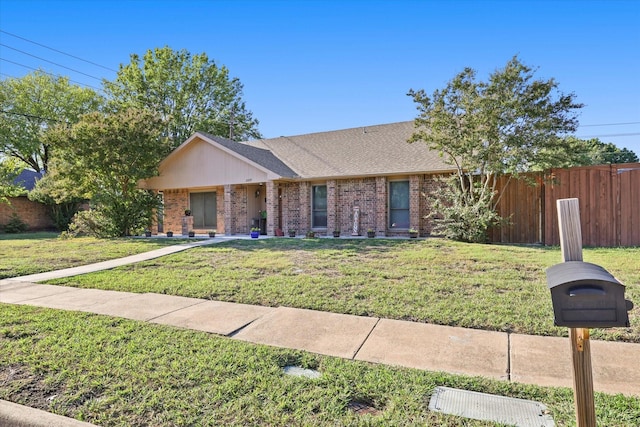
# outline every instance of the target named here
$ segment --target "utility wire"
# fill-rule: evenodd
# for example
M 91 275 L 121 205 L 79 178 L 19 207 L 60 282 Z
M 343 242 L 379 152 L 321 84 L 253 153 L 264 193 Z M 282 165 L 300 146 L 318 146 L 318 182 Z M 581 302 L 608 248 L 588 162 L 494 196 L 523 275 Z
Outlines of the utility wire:
M 627 125 L 640 124 L 640 122 L 627 122 L 623 123 L 615 123 L 601 124 L 597 124 L 581 125 L 578 127 L 588 127 L 607 126 L 612 126 Z
M 66 69 L 86 76 L 94 79 L 100 81 L 102 81 L 102 79 L 91 75 L 60 64 L 54 62 L 26 52 L 1 43 L 0 42 L 0 46 L 2 46 L 21 53 L 32 57 L 52 64 Z
M 117 72 L 117 70 L 92 62 L 76 56 L 42 44 L 25 38 L 8 32 L 0 29 L 0 32 L 8 35 L 28 42 L 45 48 L 53 51 L 70 57 L 90 64 L 110 71 Z
M 635 132 L 633 133 L 628 133 L 612 134 L 596 135 L 578 136 L 578 138 L 589 138 L 608 137 L 616 137 L 631 136 L 635 136 L 640 135 L 640 132 Z
M 15 62 L 4 58 L 0 57 L 0 61 L 4 61 L 33 70 L 41 72 L 54 77 L 58 77 L 59 78 L 64 76 L 54 74 L 46 71 Z M 88 87 L 94 89 L 98 91 L 102 91 L 103 90 L 94 86 L 83 83 L 69 79 L 69 81 L 75 83 L 79 85 Z

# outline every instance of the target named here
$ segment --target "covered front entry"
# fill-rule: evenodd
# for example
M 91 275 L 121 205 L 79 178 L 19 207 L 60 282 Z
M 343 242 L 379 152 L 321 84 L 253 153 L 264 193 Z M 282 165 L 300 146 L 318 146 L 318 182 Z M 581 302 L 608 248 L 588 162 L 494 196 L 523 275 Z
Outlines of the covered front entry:
M 264 235 L 267 234 L 266 221 L 266 204 L 267 200 L 266 185 L 261 184 L 249 185 L 247 187 L 247 228 L 260 228 L 260 233 Z

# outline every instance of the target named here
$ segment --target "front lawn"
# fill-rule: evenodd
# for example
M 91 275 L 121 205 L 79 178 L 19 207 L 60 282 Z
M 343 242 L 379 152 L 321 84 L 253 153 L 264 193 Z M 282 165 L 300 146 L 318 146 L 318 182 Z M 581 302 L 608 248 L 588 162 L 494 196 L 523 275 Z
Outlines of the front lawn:
M 0 234 L 0 279 L 39 273 L 114 259 L 157 249 L 161 247 L 185 242 L 185 239 L 124 238 L 116 239 L 99 239 L 88 237 L 82 237 L 71 239 L 60 239 L 57 233 L 21 233 L 19 234 Z
M 48 282 L 63 285 L 136 292 L 151 292 L 267 306 L 286 306 L 351 314 L 538 335 L 566 335 L 567 328 L 554 327 L 550 296 L 546 282 L 545 269 L 561 260 L 559 248 L 466 244 L 437 239 L 418 240 L 380 239 L 279 239 L 232 241 L 195 249 L 153 260 L 106 271 Z M 640 248 L 584 249 L 584 260 L 602 265 L 626 285 L 626 298 L 636 302 L 630 315 L 632 327 L 592 330 L 593 338 L 640 342 Z
M 548 406 L 557 426 L 574 425 L 573 395 L 569 388 L 545 388 L 488 379 L 385 366 L 321 356 L 298 351 L 256 345 L 200 332 L 85 313 L 68 312 L 35 307 L 0 304 L 0 398 L 91 422 L 101 426 L 258 426 L 491 426 L 495 424 L 439 414 L 426 409 L 435 386 L 446 386 L 540 401 Z M 640 415 L 640 399 L 595 393 L 597 425 L 625 427 L 637 426 Z M 318 380 L 283 375 L 283 368 L 290 365 L 318 370 L 323 375 Z M 375 408 L 375 414 L 360 415 L 349 409 L 350 402 L 360 402 Z

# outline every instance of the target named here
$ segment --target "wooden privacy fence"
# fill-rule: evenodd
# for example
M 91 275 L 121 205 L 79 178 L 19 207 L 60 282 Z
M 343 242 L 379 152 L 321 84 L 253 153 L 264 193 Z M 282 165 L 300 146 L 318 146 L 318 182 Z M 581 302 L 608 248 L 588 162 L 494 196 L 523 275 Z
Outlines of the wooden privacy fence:
M 640 246 L 640 163 L 623 164 L 605 165 L 552 170 L 548 175 L 530 175 L 529 179 L 535 179 L 536 185 L 532 186 L 521 180 L 511 180 L 498 206 L 498 212 L 503 217 L 510 217 L 512 225 L 491 230 L 489 236 L 491 241 L 506 243 L 543 243 L 547 245 L 558 245 L 560 241 L 555 206 L 558 199 L 579 198 L 584 246 L 608 247 L 615 246 Z M 499 183 L 503 187 L 509 179 L 504 176 Z

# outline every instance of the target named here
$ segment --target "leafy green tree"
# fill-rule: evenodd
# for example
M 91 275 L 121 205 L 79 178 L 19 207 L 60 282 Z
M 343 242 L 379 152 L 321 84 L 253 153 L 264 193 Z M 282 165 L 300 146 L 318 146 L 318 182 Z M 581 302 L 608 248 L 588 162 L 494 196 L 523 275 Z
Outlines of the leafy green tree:
M 57 124 L 74 124 L 81 114 L 96 110 L 100 107 L 102 100 L 98 94 L 90 89 L 70 84 L 67 77 L 54 77 L 39 70 L 20 78 L 8 78 L 0 81 L 0 155 L 21 160 L 27 167 L 39 172 L 46 172 L 51 154 L 51 147 L 42 139 L 47 129 Z
M 603 142 L 596 138 L 585 140 L 580 139 L 573 136 L 569 136 L 564 139 L 564 143 L 568 146 L 568 150 L 570 155 L 563 159 L 559 167 L 587 166 L 594 165 L 638 162 L 638 157 L 634 152 L 626 148 L 618 148 L 615 144 Z
M 21 168 L 16 160 L 10 158 L 6 159 L 0 160 L 0 203 L 9 203 L 9 198 L 23 195 L 25 192 L 24 188 L 14 183 L 15 178 L 20 174 Z
M 136 184 L 141 179 L 157 175 L 158 160 L 167 155 L 169 148 L 165 138 L 160 137 L 165 124 L 156 114 L 145 110 L 131 108 L 111 114 L 97 112 L 86 114 L 70 128 L 59 126 L 47 133 L 47 139 L 55 148 L 56 157 L 50 174 L 43 178 L 41 186 L 53 199 L 88 198 L 92 204 L 92 214 L 81 214 L 79 218 L 94 222 L 93 232 L 101 237 L 129 235 L 149 226 L 159 201 L 156 195 L 148 191 L 139 189 Z
M 514 177 L 535 167 L 544 169 L 556 165 L 559 159 L 568 154 L 562 137 L 577 130 L 577 110 L 583 106 L 576 102 L 574 94 L 563 94 L 558 89 L 558 84 L 554 79 L 544 80 L 534 78 L 534 70 L 513 57 L 504 67 L 492 73 L 487 81 L 478 81 L 474 69 L 467 68 L 452 79 L 444 89 L 435 91 L 430 98 L 424 90 L 408 91 L 417 104 L 419 114 L 415 121 L 416 129 L 408 142 L 426 142 L 430 148 L 439 152 L 456 170 L 456 179 L 446 185 L 447 195 L 440 195 L 441 207 L 456 205 L 461 212 L 494 212 L 501 195 L 497 186 L 498 177 L 507 173 Z M 474 222 L 474 215 L 453 215 L 449 211 L 449 216 L 440 218 L 439 228 L 450 231 L 449 236 L 459 240 L 484 241 L 487 229 L 498 222 L 498 216 L 489 214 Z
M 169 46 L 147 51 L 142 59 L 136 54 L 131 54 L 131 63 L 121 67 L 114 82 L 104 81 L 105 90 L 114 104 L 148 109 L 157 113 L 166 123 L 165 135 L 171 140 L 172 148 L 176 147 L 197 131 L 202 131 L 236 140 L 243 140 L 260 137 L 257 127 L 258 122 L 246 108 L 242 99 L 243 86 L 237 78 L 230 78 L 228 69 L 223 66 L 219 67 L 203 53 L 193 56 L 185 50 L 173 51 Z

